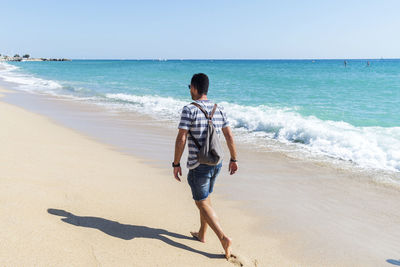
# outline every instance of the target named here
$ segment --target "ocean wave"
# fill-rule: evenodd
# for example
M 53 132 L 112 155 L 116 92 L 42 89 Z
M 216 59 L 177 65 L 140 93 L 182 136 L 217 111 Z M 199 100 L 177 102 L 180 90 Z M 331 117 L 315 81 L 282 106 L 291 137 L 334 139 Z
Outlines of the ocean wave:
M 12 83 L 17 85 L 19 89 L 32 92 L 37 91 L 46 91 L 61 89 L 64 87 L 61 84 L 55 81 L 51 80 L 42 79 L 25 73 L 19 72 L 20 68 L 16 66 L 9 64 L 5 63 L 1 63 L 2 68 L 0 70 L 0 76 L 4 81 Z
M 175 119 L 179 118 L 182 107 L 188 103 L 184 101 L 178 100 L 171 97 L 151 96 L 150 95 L 140 96 L 128 94 L 119 93 L 117 94 L 106 94 L 105 97 L 109 100 L 113 100 L 123 104 L 127 108 L 132 110 L 150 115 L 154 115 L 158 117 L 166 118 Z
M 237 105 L 228 103 L 222 103 L 230 116 L 231 125 L 236 128 L 243 128 L 251 132 L 265 133 L 265 136 L 278 140 L 284 143 L 294 143 L 315 153 L 353 162 L 362 167 L 379 169 L 393 171 L 400 171 L 400 127 L 392 127 L 388 128 L 380 127 L 356 127 L 346 122 L 328 121 L 321 120 L 312 116 L 305 117 L 295 112 L 282 109 L 271 108 L 264 106 L 253 107 Z

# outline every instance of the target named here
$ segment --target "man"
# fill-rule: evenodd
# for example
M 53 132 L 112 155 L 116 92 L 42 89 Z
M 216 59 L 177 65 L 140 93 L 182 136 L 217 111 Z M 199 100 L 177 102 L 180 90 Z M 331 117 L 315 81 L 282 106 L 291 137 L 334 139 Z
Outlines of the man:
M 210 226 L 219 239 L 224 249 L 226 258 L 229 259 L 231 255 L 230 249 L 232 241 L 229 237 L 225 235 L 220 225 L 216 214 L 211 205 L 211 200 L 209 195 L 213 190 L 214 182 L 218 175 L 222 165 L 222 159 L 216 166 L 212 166 L 198 163 L 196 154 L 199 150 L 194 141 L 193 136 L 197 141 L 202 146 L 207 133 L 207 119 L 204 114 L 199 108 L 192 104 L 189 104 L 183 107 L 179 127 L 179 131 L 176 139 L 175 148 L 175 153 L 173 165 L 173 172 L 176 180 L 181 181 L 179 175 L 183 175 L 180 165 L 180 160 L 185 147 L 187 138 L 189 151 L 187 165 L 189 171 L 187 179 L 191 189 L 193 198 L 200 213 L 200 228 L 198 232 L 191 232 L 194 238 L 201 242 L 205 242 L 205 237 L 208 226 Z M 228 169 L 231 175 L 237 171 L 238 167 L 236 156 L 236 150 L 232 133 L 229 126 L 226 115 L 222 107 L 218 105 L 212 119 L 215 128 L 218 134 L 222 131 L 226 140 L 231 156 Z M 214 105 L 207 97 L 209 82 L 208 76 L 202 73 L 194 74 L 189 87 L 192 99 L 198 104 L 210 115 Z

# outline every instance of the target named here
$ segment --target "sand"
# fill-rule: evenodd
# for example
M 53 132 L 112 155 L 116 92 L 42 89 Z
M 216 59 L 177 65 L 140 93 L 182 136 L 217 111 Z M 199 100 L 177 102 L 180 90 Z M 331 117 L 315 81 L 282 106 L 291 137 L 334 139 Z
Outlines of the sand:
M 45 117 L 28 112 L 18 107 L 0 102 L 0 163 L 0 215 L 0 265 L 5 266 L 192 266 L 235 266 L 239 261 L 248 266 L 265 266 L 268 262 L 290 265 L 291 261 L 279 256 L 278 241 L 260 236 L 251 229 L 256 219 L 239 212 L 230 201 L 220 201 L 216 207 L 220 214 L 222 224 L 234 239 L 233 252 L 238 258 L 235 264 L 224 259 L 218 240 L 210 231 L 207 236 L 207 243 L 203 244 L 192 239 L 189 232 L 198 228 L 198 214 L 191 197 L 187 183 L 177 183 L 169 172 L 147 165 L 140 159 L 118 152 L 114 148 L 97 142 L 81 134 L 56 124 Z M 263 255 L 257 258 L 257 252 Z
M 400 196 L 398 189 L 390 188 L 370 182 L 364 176 L 336 170 L 331 167 L 286 157 L 278 153 L 261 153 L 239 144 L 240 171 L 234 177 L 221 173 L 213 195 L 213 202 L 224 229 L 234 240 L 232 251 L 238 258 L 229 262 L 224 259 L 219 242 L 211 231 L 207 234 L 207 243 L 203 244 L 192 239 L 189 232 L 198 229 L 198 216 L 185 177 L 182 183 L 176 182 L 171 173 L 169 158 L 172 146 L 158 150 L 172 140 L 176 129 L 159 131 L 145 125 L 145 120 L 139 121 L 143 131 L 134 135 L 128 119 L 103 116 L 99 110 L 77 104 L 50 99 L 46 104 L 42 96 L 37 99 L 4 91 L 0 92 L 13 102 L 23 102 L 22 107 L 40 105 L 40 109 L 30 108 L 40 114 L 0 101 L 0 167 L 0 266 L 98 266 L 233 266 L 242 264 L 246 266 L 382 266 L 399 263 L 400 231 L 400 217 L 397 213 Z M 143 144 L 121 149 L 122 145 L 137 140 Z M 126 125 L 110 124 L 115 121 L 127 121 Z M 150 135 L 154 143 L 150 144 L 144 135 Z M 126 140 L 125 132 L 135 136 Z M 112 127 L 107 137 L 107 125 Z M 95 134 L 104 130 L 104 136 Z

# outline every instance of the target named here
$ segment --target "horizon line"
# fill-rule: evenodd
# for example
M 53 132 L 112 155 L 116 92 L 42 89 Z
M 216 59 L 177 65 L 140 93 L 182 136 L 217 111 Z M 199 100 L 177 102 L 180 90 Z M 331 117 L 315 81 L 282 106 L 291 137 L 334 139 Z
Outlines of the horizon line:
M 178 61 L 199 60 L 197 61 L 206 60 L 217 60 L 215 61 L 229 60 L 233 61 L 234 60 L 255 60 L 253 61 L 261 60 L 259 61 L 266 60 L 272 60 L 270 61 L 277 60 L 275 61 L 284 60 L 396 60 L 400 59 L 400 57 L 386 58 L 383 57 L 379 58 L 297 58 L 278 58 L 274 59 L 270 58 L 262 58 L 258 59 L 250 58 L 187 58 L 183 59 L 177 58 L 71 58 L 69 59 L 76 60 L 130 60 L 145 60 L 160 61 L 164 61 L 171 60 Z

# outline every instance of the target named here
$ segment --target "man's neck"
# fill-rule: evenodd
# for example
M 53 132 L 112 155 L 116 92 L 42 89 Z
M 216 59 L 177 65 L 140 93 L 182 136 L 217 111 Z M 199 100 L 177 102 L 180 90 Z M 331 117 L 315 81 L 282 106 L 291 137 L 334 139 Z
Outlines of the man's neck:
M 195 99 L 196 101 L 203 100 L 208 100 L 207 97 L 207 95 L 203 95 L 197 99 Z

